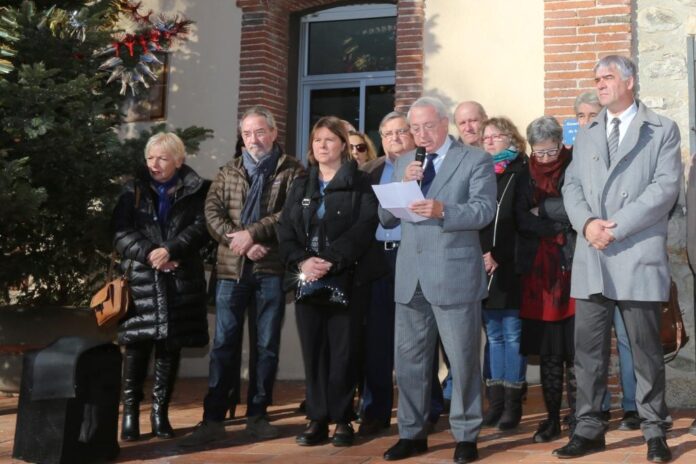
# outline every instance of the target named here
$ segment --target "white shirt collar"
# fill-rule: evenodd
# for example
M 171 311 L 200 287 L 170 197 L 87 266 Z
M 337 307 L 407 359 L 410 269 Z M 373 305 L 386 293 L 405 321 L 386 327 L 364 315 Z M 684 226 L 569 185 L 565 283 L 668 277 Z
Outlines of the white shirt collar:
M 619 114 L 612 114 L 607 107 L 607 122 L 606 120 L 607 139 L 613 127 L 611 121 L 615 118 L 619 118 L 621 122 L 619 125 L 619 143 L 620 143 L 627 131 L 630 124 L 635 117 L 637 113 L 638 109 L 635 99 L 632 104 L 625 110 Z

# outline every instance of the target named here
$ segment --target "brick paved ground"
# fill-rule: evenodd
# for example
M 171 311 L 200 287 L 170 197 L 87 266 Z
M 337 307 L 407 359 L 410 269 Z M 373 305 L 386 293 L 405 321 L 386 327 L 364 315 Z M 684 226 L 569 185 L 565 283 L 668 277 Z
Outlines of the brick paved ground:
M 352 448 L 336 448 L 329 444 L 311 448 L 295 446 L 294 436 L 303 429 L 306 419 L 295 411 L 304 394 L 300 382 L 280 382 L 276 389 L 276 403 L 270 410 L 272 420 L 281 427 L 283 438 L 264 442 L 253 443 L 244 431 L 244 421 L 240 419 L 230 421 L 227 427 L 227 440 L 194 452 L 182 452 L 176 445 L 177 440 L 159 440 L 146 435 L 142 441 L 122 444 L 122 449 L 117 462 L 176 463 L 264 463 L 304 464 L 343 463 L 350 464 L 383 462 L 382 453 L 395 442 L 397 431 L 394 419 L 390 429 L 382 435 L 368 440 L 358 440 Z M 504 433 L 485 428 L 480 437 L 479 446 L 482 463 L 533 463 L 560 462 L 550 454 L 552 449 L 565 443 L 565 437 L 553 443 L 539 445 L 530 441 L 537 424 L 544 416 L 539 386 L 533 386 L 530 390 L 522 424 L 516 432 Z M 639 432 L 616 432 L 621 411 L 614 411 L 611 429 L 607 436 L 607 450 L 584 459 L 572 460 L 572 464 L 601 463 L 645 463 L 645 446 Z M 205 392 L 205 381 L 201 379 L 184 379 L 179 382 L 172 404 L 171 421 L 180 436 L 186 433 L 200 420 L 202 399 Z M 673 411 L 675 425 L 668 438 L 675 457 L 674 463 L 696 463 L 696 438 L 687 432 L 695 411 Z M 429 439 L 430 452 L 404 463 L 451 463 L 454 445 L 444 416 Z M 11 459 L 17 399 L 15 398 L 0 398 L 0 462 L 19 462 Z M 149 405 L 144 404 L 141 427 L 144 433 L 149 431 L 148 417 Z M 238 414 L 245 412 L 240 408 Z

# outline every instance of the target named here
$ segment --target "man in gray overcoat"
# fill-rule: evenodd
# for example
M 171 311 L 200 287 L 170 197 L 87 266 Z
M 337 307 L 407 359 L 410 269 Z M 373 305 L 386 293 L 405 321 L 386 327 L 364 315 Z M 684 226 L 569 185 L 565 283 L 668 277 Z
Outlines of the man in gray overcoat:
M 569 444 L 552 452 L 560 458 L 574 458 L 604 449 L 607 423 L 601 416 L 601 402 L 607 388 L 607 373 L 610 348 L 610 330 L 614 306 L 618 305 L 624 320 L 633 352 L 637 383 L 636 403 L 648 449 L 647 458 L 653 462 L 668 462 L 672 457 L 665 439 L 665 432 L 672 423 L 665 402 L 665 372 L 660 335 L 660 303 L 668 300 L 670 277 L 666 246 L 668 215 L 676 201 L 682 176 L 679 130 L 672 120 L 656 114 L 634 97 L 636 66 L 629 58 L 613 55 L 601 59 L 595 67 L 595 81 L 599 99 L 604 108 L 590 124 L 579 132 L 562 192 L 567 213 L 578 235 L 572 271 L 571 297 L 576 298 L 575 345 L 575 369 L 577 380 L 577 426 Z

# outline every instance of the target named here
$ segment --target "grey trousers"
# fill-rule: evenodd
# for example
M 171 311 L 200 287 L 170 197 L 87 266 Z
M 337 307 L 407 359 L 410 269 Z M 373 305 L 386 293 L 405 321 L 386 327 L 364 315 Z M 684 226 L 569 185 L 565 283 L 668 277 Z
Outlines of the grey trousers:
M 597 294 L 586 300 L 576 299 L 575 333 L 575 371 L 577 382 L 577 427 L 575 433 L 585 438 L 594 439 L 603 436 L 608 426 L 607 422 L 601 419 L 601 411 L 602 401 L 606 391 L 610 350 L 610 333 L 614 308 L 617 304 L 623 318 L 633 354 L 634 366 L 637 383 L 636 398 L 637 411 L 642 419 L 641 429 L 646 440 L 657 437 L 663 437 L 672 420 L 667 409 L 665 401 L 665 371 L 663 353 L 660 338 L 660 320 L 661 304 L 657 302 L 623 301 L 614 301 Z
M 399 391 L 398 410 L 397 414 L 400 438 L 411 439 L 427 439 L 426 424 L 429 412 L 432 383 L 432 368 L 438 331 L 450 363 L 453 380 L 453 389 L 449 419 L 452 433 L 456 441 L 476 442 L 482 422 L 480 355 L 481 319 L 481 301 L 449 306 L 434 306 L 427 302 L 418 286 L 410 304 L 397 304 L 395 318 L 395 362 L 396 378 Z

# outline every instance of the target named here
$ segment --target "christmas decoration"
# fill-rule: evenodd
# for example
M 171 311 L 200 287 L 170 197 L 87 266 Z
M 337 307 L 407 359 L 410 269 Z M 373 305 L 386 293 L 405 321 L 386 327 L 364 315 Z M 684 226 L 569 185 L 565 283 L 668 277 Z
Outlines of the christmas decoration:
M 117 4 L 123 13 L 127 15 L 137 26 L 137 31 L 118 35 L 112 44 L 93 53 L 95 57 L 109 56 L 98 68 L 109 73 L 107 82 L 120 81 L 121 85 L 120 95 L 124 95 L 129 87 L 134 96 L 137 92 L 138 85 L 149 88 L 148 80 L 157 81 L 156 69 L 163 63 L 156 57 L 155 53 L 168 51 L 173 41 L 183 39 L 188 32 L 193 21 L 177 16 L 171 18 L 164 15 L 153 16 L 152 9 L 144 14 L 140 14 L 141 2 L 132 2 L 128 0 L 117 0 Z

